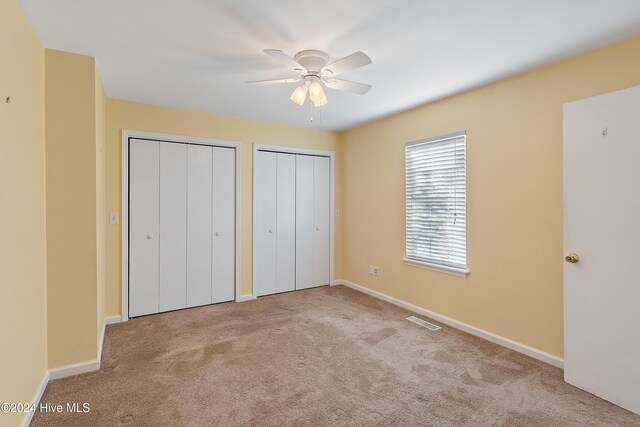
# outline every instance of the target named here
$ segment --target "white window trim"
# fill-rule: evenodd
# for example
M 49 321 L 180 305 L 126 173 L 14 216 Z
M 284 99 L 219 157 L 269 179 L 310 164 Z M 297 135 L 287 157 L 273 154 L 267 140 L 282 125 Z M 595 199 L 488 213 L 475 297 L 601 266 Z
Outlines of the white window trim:
M 449 266 L 420 259 L 416 259 L 405 256 L 402 260 L 406 265 L 449 274 L 460 277 L 467 278 L 470 272 L 468 265 L 464 268 Z M 405 148 L 414 145 L 418 145 L 422 144 L 460 136 L 464 135 L 466 139 L 466 131 L 461 131 L 416 141 L 405 144 Z M 468 257 L 468 235 L 464 236 L 467 240 L 466 244 L 467 248 L 467 259 Z M 405 250 L 406 248 L 406 237 L 405 239 Z M 405 222 L 406 220 L 406 211 L 405 213 Z M 466 185 L 464 190 L 467 191 Z M 406 164 L 405 166 L 405 174 L 406 172 Z
M 428 262 L 404 257 L 403 262 L 408 265 L 416 267 L 450 274 L 461 277 L 467 277 L 471 271 L 468 269 L 464 269 L 438 264 Z

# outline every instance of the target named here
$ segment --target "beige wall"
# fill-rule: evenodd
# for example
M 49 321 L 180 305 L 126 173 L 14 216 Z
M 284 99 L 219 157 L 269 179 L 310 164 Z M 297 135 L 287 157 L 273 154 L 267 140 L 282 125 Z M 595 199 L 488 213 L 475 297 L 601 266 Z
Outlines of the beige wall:
M 95 61 L 92 57 L 46 49 L 45 56 L 46 178 L 47 234 L 48 361 L 50 368 L 96 359 L 98 345 L 97 270 L 98 234 L 96 222 L 97 212 L 97 190 L 96 103 L 96 90 Z
M 269 144 L 334 151 L 336 155 L 335 182 L 336 187 L 335 204 L 336 208 L 341 207 L 342 193 L 342 159 L 339 137 L 336 133 L 204 113 L 173 109 L 118 100 L 108 99 L 107 104 L 107 211 L 121 212 L 121 130 L 125 129 L 236 141 L 241 143 L 242 166 L 241 269 L 241 294 L 248 294 L 252 293 L 252 196 L 253 144 Z M 120 315 L 121 303 L 121 226 L 109 225 L 107 235 L 107 315 Z M 340 217 L 335 220 L 335 277 L 341 277 L 341 244 L 342 226 Z
M 437 102 L 346 132 L 343 137 L 344 188 L 343 278 L 369 288 L 558 356 L 563 356 L 562 105 L 567 102 L 640 84 L 640 37 Z M 402 260 L 405 250 L 404 146 L 407 142 L 463 130 L 467 130 L 468 162 L 468 263 L 472 274 L 464 278 L 404 265 Z M 380 277 L 369 276 L 367 269 L 371 264 L 380 266 Z
M 45 148 L 44 125 L 44 65 L 43 48 L 16 0 L 0 0 L 0 300 L 0 402 L 31 402 L 47 368 L 46 327 L 46 250 L 45 227 Z M 0 425 L 19 425 L 24 414 L 0 414 Z M 4 102 L 6 95 L 11 97 L 11 103 Z

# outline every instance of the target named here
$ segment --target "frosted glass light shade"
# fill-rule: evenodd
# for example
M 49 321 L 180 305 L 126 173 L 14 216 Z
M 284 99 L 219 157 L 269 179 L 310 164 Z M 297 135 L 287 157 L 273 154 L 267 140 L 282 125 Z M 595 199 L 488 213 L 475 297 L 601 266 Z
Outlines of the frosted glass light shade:
M 309 87 L 309 91 L 310 97 L 315 107 L 320 107 L 327 104 L 328 102 L 322 86 L 319 82 L 313 82 Z
M 306 98 L 307 92 L 307 86 L 305 85 L 301 85 L 303 86 L 298 86 L 293 92 L 290 98 L 293 102 L 301 106 L 304 104 Z

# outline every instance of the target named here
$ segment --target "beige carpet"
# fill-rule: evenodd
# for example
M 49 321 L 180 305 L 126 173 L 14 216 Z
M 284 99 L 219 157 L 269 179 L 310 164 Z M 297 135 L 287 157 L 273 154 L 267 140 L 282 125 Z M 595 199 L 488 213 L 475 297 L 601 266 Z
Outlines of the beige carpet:
M 83 414 L 35 414 L 32 426 L 203 426 L 207 425 L 312 426 L 389 426 L 394 425 L 419 426 L 601 426 L 640 425 L 640 417 L 564 383 L 561 370 L 448 327 L 434 333 L 403 319 L 411 313 L 339 285 L 260 298 L 256 301 L 215 305 L 145 317 L 108 327 L 101 371 L 50 382 L 41 401 L 54 404 L 70 402 L 89 402 L 91 411 Z

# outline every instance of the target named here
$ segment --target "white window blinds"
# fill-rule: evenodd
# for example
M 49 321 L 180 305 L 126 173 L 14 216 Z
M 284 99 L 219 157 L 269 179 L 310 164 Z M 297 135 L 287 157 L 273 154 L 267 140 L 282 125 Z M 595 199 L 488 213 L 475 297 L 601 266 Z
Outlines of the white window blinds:
M 464 132 L 407 144 L 405 148 L 406 170 L 406 254 L 408 261 L 417 261 L 466 271 L 466 136 Z

